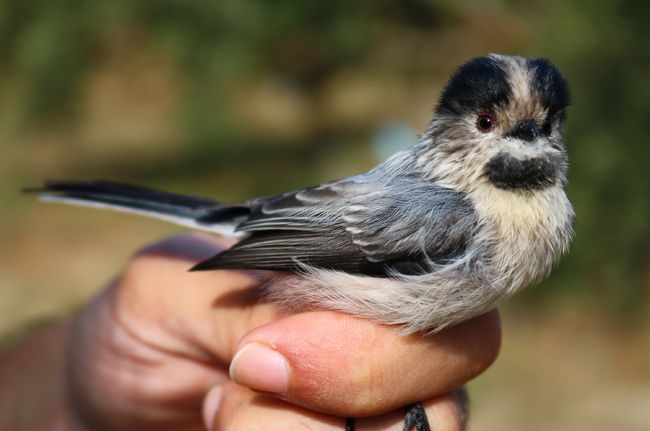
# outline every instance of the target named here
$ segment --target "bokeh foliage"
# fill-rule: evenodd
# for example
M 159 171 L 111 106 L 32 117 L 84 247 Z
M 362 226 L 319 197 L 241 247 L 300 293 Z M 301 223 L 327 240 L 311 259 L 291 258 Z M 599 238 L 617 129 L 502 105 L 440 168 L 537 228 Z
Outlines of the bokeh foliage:
M 358 171 L 373 163 L 368 149 L 373 131 L 392 118 L 408 122 L 408 102 L 393 103 L 389 85 L 375 120 L 363 118 L 341 122 L 325 108 L 330 92 L 349 74 L 365 75 L 369 81 L 390 82 L 393 76 L 410 95 L 437 88 L 455 66 L 469 57 L 491 51 L 550 57 L 561 69 L 572 84 L 574 102 L 569 114 L 567 137 L 571 161 L 569 194 L 577 210 L 577 237 L 570 255 L 545 287 L 528 294 L 528 298 L 559 297 L 586 300 L 625 316 L 647 304 L 650 281 L 650 146 L 648 142 L 650 119 L 650 67 L 649 3 L 639 0 L 615 1 L 466 1 L 384 0 L 308 2 L 299 1 L 115 0 L 110 2 L 95 0 L 4 0 L 0 5 L 0 78 L 3 148 L 22 145 L 26 153 L 43 144 L 20 136 L 65 128 L 72 137 L 83 118 L 83 94 L 90 79 L 107 65 L 107 59 L 128 53 L 133 58 L 155 52 L 171 76 L 176 134 L 173 157 L 150 156 L 132 161 L 115 158 L 91 163 L 69 157 L 55 173 L 88 176 L 95 172 L 119 178 L 118 165 L 129 178 L 167 185 L 176 182 L 200 184 L 213 168 L 239 172 L 235 180 L 249 185 L 231 193 L 234 199 L 248 193 L 271 192 L 325 178 L 330 171 L 314 169 L 323 158 L 358 157 Z M 271 82 L 300 100 L 310 118 L 298 117 L 303 133 L 253 133 L 233 113 L 234 104 L 245 105 L 250 91 L 258 81 Z M 287 177 L 259 167 L 270 160 L 296 175 Z M 37 176 L 26 161 L 15 181 Z M 75 152 L 75 143 L 62 145 L 62 151 Z M 341 149 L 356 146 L 356 153 Z
M 74 92 L 79 90 L 86 75 L 99 65 L 114 40 L 123 37 L 142 40 L 164 52 L 183 76 L 185 96 L 183 112 L 197 140 L 223 141 L 220 117 L 226 115 L 226 107 L 211 97 L 227 92 L 228 88 L 250 75 L 274 74 L 308 92 L 317 87 L 328 74 L 345 64 L 361 62 L 374 37 L 390 26 L 425 27 L 442 25 L 445 8 L 426 1 L 412 0 L 402 2 L 378 1 L 347 2 L 338 0 L 307 5 L 297 0 L 284 0 L 272 3 L 259 0 L 214 2 L 205 0 L 179 1 L 175 0 L 145 1 L 56 0 L 51 2 L 9 0 L 0 5 L 0 54 L 4 59 L 4 67 L 28 82 L 27 120 L 37 122 L 73 113 Z

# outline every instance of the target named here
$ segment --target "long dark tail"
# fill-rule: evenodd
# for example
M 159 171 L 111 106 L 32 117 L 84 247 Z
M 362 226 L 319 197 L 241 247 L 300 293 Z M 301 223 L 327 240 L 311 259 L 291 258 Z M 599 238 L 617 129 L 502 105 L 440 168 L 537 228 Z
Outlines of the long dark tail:
M 41 200 L 108 209 L 139 214 L 168 221 L 185 226 L 225 234 L 232 234 L 235 226 L 249 215 L 250 211 L 246 205 L 225 205 L 216 201 L 204 198 L 170 193 L 143 187 L 106 181 L 46 181 L 43 187 L 25 190 L 31 193 L 38 193 Z

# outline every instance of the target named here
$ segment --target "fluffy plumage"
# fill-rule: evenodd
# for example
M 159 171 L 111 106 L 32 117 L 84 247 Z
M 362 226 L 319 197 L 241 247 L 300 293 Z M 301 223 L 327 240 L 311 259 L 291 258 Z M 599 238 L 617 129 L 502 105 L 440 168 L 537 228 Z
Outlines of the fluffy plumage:
M 459 68 L 443 92 L 429 128 L 414 147 L 399 153 L 367 173 L 302 190 L 233 205 L 104 182 L 69 183 L 49 182 L 40 191 L 45 199 L 110 207 L 151 215 L 201 229 L 241 236 L 241 242 L 193 269 L 256 268 L 297 272 L 299 277 L 278 277 L 265 287 L 269 298 L 292 309 L 328 308 L 342 311 L 383 323 L 401 325 L 403 332 L 436 331 L 490 310 L 522 288 L 544 277 L 567 249 L 572 236 L 573 211 L 564 191 L 567 161 L 561 130 L 569 98 L 567 85 L 557 69 L 545 60 L 493 55 L 474 59 Z M 489 127 L 476 126 L 480 115 L 490 115 Z

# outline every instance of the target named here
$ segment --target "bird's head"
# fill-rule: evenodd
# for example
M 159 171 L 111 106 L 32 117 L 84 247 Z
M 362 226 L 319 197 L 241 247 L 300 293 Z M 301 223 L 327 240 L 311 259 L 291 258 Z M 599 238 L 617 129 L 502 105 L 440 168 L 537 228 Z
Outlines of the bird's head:
M 486 182 L 501 189 L 514 190 L 534 190 L 564 184 L 566 180 L 567 161 L 562 130 L 569 99 L 568 83 L 548 60 L 490 54 L 485 57 L 476 58 L 461 66 L 447 84 L 441 96 L 426 138 L 427 144 L 418 159 L 420 166 L 433 177 L 462 189 Z

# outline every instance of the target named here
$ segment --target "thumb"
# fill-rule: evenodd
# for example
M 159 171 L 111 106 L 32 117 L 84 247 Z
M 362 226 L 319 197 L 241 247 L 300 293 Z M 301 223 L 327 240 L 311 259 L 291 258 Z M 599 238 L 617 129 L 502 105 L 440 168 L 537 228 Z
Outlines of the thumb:
M 377 324 L 335 312 L 308 312 L 287 317 L 253 330 L 240 340 L 230 368 L 231 378 L 237 383 L 311 409 L 342 416 L 366 416 L 385 412 L 410 403 L 446 393 L 460 386 L 486 369 L 496 358 L 500 345 L 500 326 L 498 313 L 494 311 L 436 334 L 426 336 L 419 334 L 401 336 L 396 328 Z

